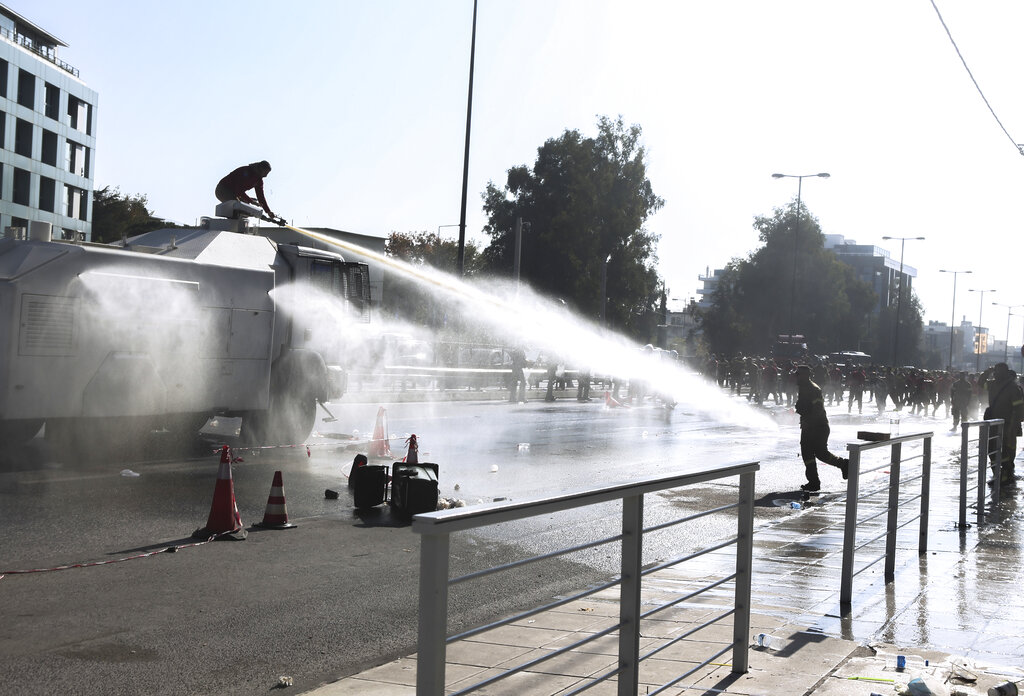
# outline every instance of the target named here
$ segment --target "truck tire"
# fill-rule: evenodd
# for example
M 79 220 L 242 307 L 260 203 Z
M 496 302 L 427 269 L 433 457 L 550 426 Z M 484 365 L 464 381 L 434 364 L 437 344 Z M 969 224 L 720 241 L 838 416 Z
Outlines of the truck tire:
M 34 438 L 41 428 L 43 424 L 42 420 L 31 419 L 33 420 L 10 420 L 0 422 L 0 443 L 9 447 L 22 445 Z
M 281 393 L 271 393 L 269 410 L 248 412 L 243 418 L 242 429 L 242 440 L 248 444 L 257 445 L 290 445 L 303 444 L 315 425 L 316 399 L 306 390 L 284 388 Z

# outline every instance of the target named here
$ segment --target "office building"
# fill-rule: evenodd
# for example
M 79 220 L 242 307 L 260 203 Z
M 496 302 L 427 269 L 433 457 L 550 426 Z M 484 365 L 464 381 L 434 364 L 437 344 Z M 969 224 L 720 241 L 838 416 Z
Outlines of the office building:
M 95 157 L 97 93 L 82 83 L 77 69 L 58 58 L 58 50 L 67 44 L 0 3 L 0 229 L 26 229 L 30 220 L 52 223 L 53 237 L 83 241 L 91 239 L 93 176 Z

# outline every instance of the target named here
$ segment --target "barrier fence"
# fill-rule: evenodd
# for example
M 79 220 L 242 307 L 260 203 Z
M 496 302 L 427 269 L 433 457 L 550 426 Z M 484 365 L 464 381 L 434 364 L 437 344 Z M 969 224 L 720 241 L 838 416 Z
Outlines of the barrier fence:
M 618 696 L 632 696 L 637 694 L 640 662 L 698 631 L 732 616 L 732 644 L 712 655 L 692 669 L 672 679 L 650 694 L 660 693 L 732 650 L 732 672 L 745 673 L 748 667 L 754 489 L 757 462 L 716 466 L 689 474 L 645 478 L 635 482 L 522 502 L 440 511 L 415 515 L 411 530 L 421 535 L 420 556 L 419 617 L 416 692 L 418 696 L 441 696 L 444 692 L 447 645 L 519 621 L 611 588 L 619 586 L 619 613 L 617 622 L 573 644 L 508 669 L 450 695 L 467 694 L 569 652 L 606 635 L 618 632 L 618 666 L 565 693 L 574 695 L 615 676 Z M 447 623 L 450 587 L 575 552 L 618 543 L 621 568 L 619 578 L 550 603 L 449 637 Z M 621 502 L 621 534 L 525 558 L 450 579 L 450 535 L 457 532 L 528 519 L 615 501 Z M 736 571 L 680 598 L 641 612 L 641 590 L 643 577 L 730 546 L 735 546 Z M 640 621 L 728 582 L 734 582 L 734 607 L 644 655 L 640 655 Z M 643 536 L 715 514 L 736 511 L 737 536 L 651 567 L 643 568 Z M 644 499 L 646 495 L 736 476 L 740 477 L 737 501 L 645 528 L 644 524 Z
M 925 554 L 927 550 L 928 518 L 930 486 L 932 433 L 920 433 L 897 437 L 882 441 L 849 443 L 847 447 L 849 458 L 842 566 L 840 586 L 840 604 L 849 606 L 852 599 L 853 578 L 881 560 L 885 560 L 884 573 L 885 581 L 890 583 L 895 573 L 896 539 L 898 530 L 919 520 L 918 553 Z M 857 551 L 883 538 L 885 539 L 885 552 L 858 569 L 854 569 Z M 886 485 L 860 494 L 861 475 L 887 469 L 889 478 Z M 889 448 L 889 460 L 865 470 L 861 470 L 864 453 Z M 867 516 L 859 518 L 861 503 L 881 494 L 887 494 L 887 502 L 881 510 L 871 509 Z M 867 540 L 858 539 L 858 528 L 876 531 L 878 526 L 869 524 L 885 515 L 885 531 Z M 900 519 L 900 509 L 920 499 L 920 513 L 908 519 Z M 911 483 L 920 479 L 920 492 L 901 500 L 901 485 Z M 920 474 L 902 478 L 904 466 L 919 459 L 921 465 Z M 921 452 L 904 457 L 903 445 L 916 446 L 916 442 L 921 444 Z
M 960 483 L 959 512 L 958 525 L 962 533 L 968 527 L 967 520 L 968 496 L 970 492 L 976 492 L 976 524 L 979 526 L 985 523 L 986 506 L 985 499 L 987 463 L 991 452 L 994 457 L 992 464 L 993 473 L 992 502 L 993 507 L 998 504 L 1000 493 L 1001 464 L 1002 454 L 1002 431 L 1004 424 L 1003 419 L 961 422 Z M 969 468 L 971 443 L 976 445 L 977 468 Z M 969 485 L 972 473 L 976 475 L 976 482 L 973 486 Z M 977 437 L 972 440 L 970 433 L 972 429 L 977 429 Z

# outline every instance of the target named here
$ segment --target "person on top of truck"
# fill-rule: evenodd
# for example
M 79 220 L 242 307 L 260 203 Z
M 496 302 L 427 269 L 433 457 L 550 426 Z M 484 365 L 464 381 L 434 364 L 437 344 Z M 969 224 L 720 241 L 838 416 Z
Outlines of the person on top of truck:
M 245 191 L 254 189 L 260 206 L 268 216 L 275 217 L 268 205 L 264 193 L 263 180 L 271 170 L 271 166 L 268 161 L 265 160 L 238 167 L 220 180 L 215 190 L 215 194 L 219 201 L 224 202 L 231 200 L 237 200 L 250 204 L 257 204 Z

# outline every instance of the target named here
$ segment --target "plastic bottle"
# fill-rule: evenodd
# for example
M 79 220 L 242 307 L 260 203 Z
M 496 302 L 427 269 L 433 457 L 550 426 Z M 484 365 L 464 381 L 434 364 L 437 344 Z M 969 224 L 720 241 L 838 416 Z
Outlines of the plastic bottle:
M 753 636 L 753 642 L 755 646 L 763 648 L 778 649 L 781 647 L 781 642 L 778 638 L 766 633 L 758 633 Z
M 801 503 L 794 501 L 790 502 L 790 507 L 795 510 L 799 510 L 803 508 L 802 507 Z

